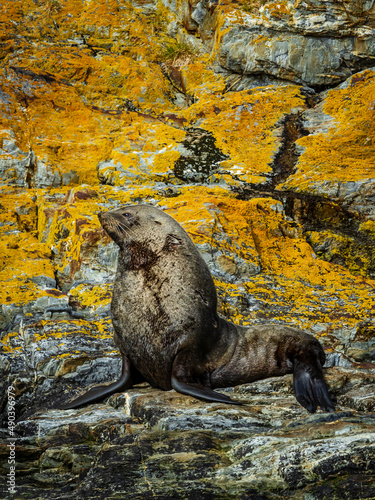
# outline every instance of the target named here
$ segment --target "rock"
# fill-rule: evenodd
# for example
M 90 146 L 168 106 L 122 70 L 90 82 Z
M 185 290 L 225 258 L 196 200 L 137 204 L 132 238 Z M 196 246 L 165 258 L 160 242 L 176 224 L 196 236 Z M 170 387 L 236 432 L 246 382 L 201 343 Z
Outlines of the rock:
M 18 324 L 22 316 L 30 316 L 34 313 L 41 313 L 47 306 L 59 303 L 62 292 L 55 290 L 56 284 L 53 267 L 50 258 L 50 250 L 48 246 L 40 242 L 29 233 L 14 232 L 2 239 L 0 245 L 3 261 L 0 270 L 0 275 L 4 285 L 1 291 L 0 322 L 1 328 L 7 331 L 14 327 L 13 323 Z
M 215 140 L 210 132 L 205 131 L 201 129 L 190 129 L 187 134 L 184 141 L 176 148 L 180 152 L 180 156 L 174 166 L 175 176 L 187 182 L 204 182 L 220 168 L 220 163 L 225 160 L 228 156 L 223 154 L 215 145 Z
M 23 151 L 16 145 L 13 130 L 2 130 L 1 134 L 2 144 L 0 151 L 0 171 L 1 185 L 10 185 L 23 187 L 27 187 L 28 175 L 30 172 L 32 164 L 32 154 Z M 6 96 L 3 94 L 2 98 L 6 101 Z
M 185 496 L 189 491 L 196 495 L 222 494 L 231 499 L 238 495 L 264 494 L 263 498 L 271 498 L 278 492 L 280 498 L 302 492 L 330 487 L 335 476 L 337 491 L 342 491 L 341 483 L 345 477 L 357 477 L 357 486 L 368 492 L 374 453 L 372 443 L 374 436 L 374 418 L 351 411 L 306 416 L 303 409 L 292 401 L 292 395 L 284 408 L 268 395 L 269 387 L 258 398 L 245 393 L 245 400 L 252 401 L 252 405 L 235 408 L 220 404 L 201 403 L 176 393 L 159 391 L 144 386 L 129 391 L 126 395 L 110 398 L 116 407 L 97 405 L 81 410 L 58 411 L 52 410 L 25 420 L 21 418 L 17 425 L 18 491 L 24 498 L 29 498 L 27 485 L 33 485 L 33 493 L 44 499 L 48 494 L 65 499 L 73 492 L 92 496 L 101 495 L 112 496 L 116 485 L 116 495 L 126 487 L 127 494 L 147 496 L 149 491 L 172 498 L 172 489 Z M 283 408 L 284 414 L 281 421 L 273 416 Z M 25 477 L 20 470 L 26 468 L 31 472 Z M 264 383 L 269 386 L 270 381 L 256 382 L 258 388 Z M 279 377 L 273 381 L 281 386 Z
M 372 276 L 375 272 L 375 264 L 373 261 L 373 250 L 374 242 L 370 239 L 363 243 L 356 238 L 328 231 L 318 231 L 316 232 L 307 232 L 306 234 L 309 242 L 317 255 L 327 261 L 347 267 L 354 274 L 361 274 L 364 276 L 368 275 Z
M 368 412 L 373 412 L 375 409 L 375 391 L 374 384 L 370 384 L 351 391 L 348 391 L 345 395 L 340 397 L 339 400 L 340 404 L 351 407 L 357 410 Z
M 220 5 L 204 1 L 199 2 L 185 1 L 181 10 L 176 4 L 165 3 L 189 31 L 197 31 L 206 43 L 206 48 L 215 54 L 221 66 L 232 73 L 248 75 L 264 75 L 274 81 L 283 80 L 319 89 L 336 86 L 352 74 L 372 65 L 375 39 L 373 7 L 372 2 L 359 1 L 351 4 L 349 9 L 337 0 L 326 2 L 316 0 L 304 2 L 262 2 L 258 11 L 259 5 L 225 3 Z
M 301 154 L 296 165 L 296 172 L 283 183 L 278 186 L 279 189 L 290 189 L 325 197 L 338 202 L 355 217 L 360 213 L 367 219 L 373 220 L 375 216 L 374 207 L 374 195 L 375 181 L 373 177 L 373 149 L 371 145 L 373 138 L 373 131 L 369 121 L 373 112 L 368 95 L 373 93 L 375 82 L 375 71 L 369 69 L 351 77 L 339 87 L 323 95 L 324 99 L 318 106 L 302 114 L 303 126 L 310 134 L 296 141 Z
M 0 357 L 1 485 L 7 485 L 10 453 L 15 454 L 16 498 L 176 498 L 341 499 L 374 497 L 374 253 L 375 237 L 373 177 L 374 1 L 237 2 L 227 5 L 204 0 L 150 2 L 96 1 L 37 2 L 13 0 L 2 10 L 0 118 L 0 321 L 2 348 Z M 55 408 L 95 385 L 109 383 L 120 375 L 121 359 L 113 341 L 110 304 L 118 250 L 98 225 L 97 213 L 131 203 L 149 203 L 165 210 L 183 225 L 207 262 L 217 287 L 219 312 L 237 324 L 282 323 L 306 329 L 321 340 L 327 357 L 324 371 L 336 412 L 307 414 L 293 396 L 292 376 L 273 378 L 222 390 L 244 404 L 236 407 L 202 402 L 171 391 L 165 392 L 144 384 L 81 410 L 61 411 Z M 15 494 L 6 488 L 1 498 L 13 498 Z
M 272 22 L 266 27 L 261 28 L 252 18 L 246 19 L 241 24 L 229 27 L 226 22 L 222 28 L 228 31 L 224 34 L 220 49 L 219 62 L 223 67 L 236 73 L 253 74 L 264 73 L 272 77 L 315 88 L 330 87 L 336 85 L 365 66 L 369 67 L 373 64 L 372 57 L 375 41 L 374 30 L 368 28 L 355 30 L 351 37 L 340 38 L 325 36 L 320 39 L 315 34 L 311 36 L 304 29 L 301 34 L 293 32 L 287 33 L 283 32 L 274 34 L 275 27 Z M 357 39 L 361 44 L 361 50 L 357 51 Z

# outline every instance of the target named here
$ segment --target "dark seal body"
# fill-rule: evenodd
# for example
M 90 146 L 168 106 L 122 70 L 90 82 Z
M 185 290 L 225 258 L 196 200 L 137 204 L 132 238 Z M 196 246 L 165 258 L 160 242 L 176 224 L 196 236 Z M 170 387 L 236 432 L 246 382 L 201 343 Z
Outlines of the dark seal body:
M 166 390 L 173 389 L 209 401 L 237 403 L 227 396 L 214 391 L 215 388 L 232 386 L 268 377 L 293 373 L 296 397 L 301 404 L 313 413 L 319 405 L 324 410 L 333 410 L 322 372 L 324 353 L 320 343 L 312 336 L 300 330 L 279 325 L 261 325 L 249 327 L 239 327 L 220 317 L 217 312 L 217 300 L 215 286 L 207 265 L 187 233 L 172 217 L 157 208 L 146 205 L 134 205 L 98 215 L 102 226 L 120 248 L 119 259 L 112 300 L 112 319 L 115 332 L 115 340 L 123 356 L 123 371 L 120 380 L 108 386 L 98 386 L 63 408 L 70 408 L 101 399 L 113 392 L 131 387 L 135 383 L 145 380 L 153 386 Z

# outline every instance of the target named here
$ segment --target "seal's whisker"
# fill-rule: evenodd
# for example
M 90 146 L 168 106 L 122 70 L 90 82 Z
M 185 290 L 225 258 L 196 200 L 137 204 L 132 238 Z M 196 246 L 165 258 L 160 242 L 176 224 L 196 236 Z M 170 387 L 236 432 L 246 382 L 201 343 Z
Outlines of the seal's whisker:
M 134 235 L 134 230 L 129 226 L 127 226 L 124 222 L 118 221 L 116 221 L 116 222 L 118 226 L 119 227 L 129 232 L 129 233 L 133 233 Z
M 118 221 L 113 219 L 108 221 L 106 225 L 108 230 L 114 232 L 119 232 L 129 235 L 127 236 L 131 236 L 131 232 L 130 232 L 129 228 L 125 228 L 127 227 Z
M 119 221 L 116 221 L 116 227 L 121 229 L 125 231 L 125 232 L 129 232 L 129 233 L 131 232 L 130 228 L 123 223 Z
M 121 230 L 121 231 L 129 236 L 134 236 L 134 231 L 130 230 L 132 229 L 128 227 L 124 224 L 118 221 L 116 221 L 116 227 Z

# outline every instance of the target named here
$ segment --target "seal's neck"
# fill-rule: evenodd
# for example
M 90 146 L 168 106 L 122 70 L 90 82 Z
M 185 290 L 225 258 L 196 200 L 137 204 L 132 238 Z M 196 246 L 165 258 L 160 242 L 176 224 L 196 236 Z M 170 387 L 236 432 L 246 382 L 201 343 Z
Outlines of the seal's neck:
M 120 250 L 119 257 L 122 263 L 125 270 L 149 269 L 155 264 L 159 257 L 159 255 L 151 249 L 147 242 L 141 242 L 133 241 L 128 243 Z

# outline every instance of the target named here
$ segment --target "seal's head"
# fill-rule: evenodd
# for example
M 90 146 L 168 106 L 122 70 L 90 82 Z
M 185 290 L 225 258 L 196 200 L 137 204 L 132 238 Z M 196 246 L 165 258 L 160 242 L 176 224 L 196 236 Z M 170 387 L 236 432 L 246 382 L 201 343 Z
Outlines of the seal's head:
M 158 254 L 164 249 L 182 245 L 184 240 L 186 241 L 190 239 L 179 224 L 171 217 L 160 209 L 149 205 L 126 205 L 114 211 L 98 213 L 98 217 L 102 226 L 107 233 L 121 249 L 126 250 L 132 247 L 139 245 L 153 252 Z

